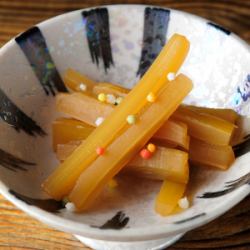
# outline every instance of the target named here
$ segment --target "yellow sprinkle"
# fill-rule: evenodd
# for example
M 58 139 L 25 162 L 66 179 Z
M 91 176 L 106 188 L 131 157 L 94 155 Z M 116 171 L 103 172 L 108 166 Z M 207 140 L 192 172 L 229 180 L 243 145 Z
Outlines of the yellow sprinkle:
M 112 178 L 114 179 L 111 179 L 108 183 L 108 187 L 112 189 L 116 188 L 118 185 L 118 181 L 117 183 L 116 179 Z
M 147 149 L 152 153 L 155 152 L 156 148 L 157 147 L 153 144 L 151 143 L 147 145 Z
M 147 96 L 147 101 L 152 103 L 155 102 L 156 97 L 155 97 L 154 93 L 150 92 Z
M 105 102 L 106 100 L 106 95 L 104 93 L 100 93 L 98 96 L 98 100 L 102 102 Z

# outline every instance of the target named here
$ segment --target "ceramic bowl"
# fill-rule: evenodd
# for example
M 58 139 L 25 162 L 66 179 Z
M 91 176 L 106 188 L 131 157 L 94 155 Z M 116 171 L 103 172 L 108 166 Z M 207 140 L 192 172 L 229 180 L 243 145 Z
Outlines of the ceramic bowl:
M 147 249 L 166 246 L 178 238 L 184 233 L 208 222 L 224 213 L 250 193 L 250 144 L 248 137 L 249 129 L 247 116 L 250 112 L 250 55 L 248 45 L 226 29 L 204 19 L 179 11 L 150 6 L 126 5 L 113 5 L 81 10 L 65 14 L 48 20 L 39 24 L 14 38 L 0 49 L 0 114 L 1 118 L 0 125 L 1 136 L 0 145 L 0 192 L 18 207 L 32 216 L 55 228 L 77 235 L 84 242 L 97 249 Z M 77 214 L 65 209 L 63 203 L 52 200 L 41 190 L 40 184 L 58 164 L 51 145 L 51 123 L 58 115 L 55 110 L 55 93 L 67 90 L 61 76 L 69 67 L 85 74 L 96 81 L 113 82 L 130 88 L 137 82 L 150 65 L 165 43 L 175 33 L 183 34 L 190 40 L 191 46 L 189 55 L 180 71 L 190 77 L 194 84 L 194 88 L 184 103 L 201 106 L 231 108 L 245 116 L 241 142 L 235 149 L 237 159 L 229 170 L 224 172 L 213 169 L 192 168 L 189 194 L 194 198 L 190 208 L 181 213 L 167 217 L 161 217 L 154 212 L 154 200 L 161 183 L 147 180 L 121 179 L 117 191 L 104 197 L 100 207 L 87 213 Z

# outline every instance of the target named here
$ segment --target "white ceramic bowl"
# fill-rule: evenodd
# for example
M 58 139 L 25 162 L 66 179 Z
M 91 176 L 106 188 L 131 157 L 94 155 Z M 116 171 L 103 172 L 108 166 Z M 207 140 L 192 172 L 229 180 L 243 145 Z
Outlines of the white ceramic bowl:
M 82 10 L 62 15 L 39 24 L 8 42 L 0 51 L 0 96 L 1 135 L 0 146 L 0 192 L 18 207 L 32 216 L 58 229 L 84 237 L 83 240 L 95 248 L 134 249 L 148 249 L 164 243 L 166 238 L 173 241 L 186 232 L 210 221 L 225 212 L 250 193 L 250 158 L 248 141 L 241 143 L 237 150 L 237 159 L 231 168 L 225 172 L 209 169 L 193 168 L 189 192 L 194 197 L 192 206 L 183 213 L 164 218 L 155 213 L 153 207 L 155 197 L 161 183 L 145 180 L 124 179 L 120 181 L 119 192 L 105 197 L 100 208 L 84 214 L 75 214 L 63 208 L 63 204 L 49 199 L 39 185 L 58 164 L 51 146 L 51 123 L 57 115 L 55 111 L 54 94 L 59 91 L 67 91 L 60 77 L 69 66 L 98 81 L 115 82 L 127 87 L 132 87 L 151 63 L 169 37 L 176 32 L 185 35 L 191 42 L 190 53 L 181 70 L 194 81 L 194 89 L 184 102 L 195 105 L 214 107 L 229 107 L 244 115 L 250 115 L 250 55 L 248 45 L 227 30 L 198 17 L 178 11 L 149 6 L 127 5 L 115 5 Z M 245 125 L 242 137 L 250 133 Z M 105 243 L 102 241 L 118 241 L 118 245 L 114 243 Z M 136 243 L 136 241 L 147 241 L 147 243 Z M 93 241 L 85 238 L 100 240 Z M 248 119 L 244 121 L 247 126 Z M 112 218 L 111 222 L 104 224 Z

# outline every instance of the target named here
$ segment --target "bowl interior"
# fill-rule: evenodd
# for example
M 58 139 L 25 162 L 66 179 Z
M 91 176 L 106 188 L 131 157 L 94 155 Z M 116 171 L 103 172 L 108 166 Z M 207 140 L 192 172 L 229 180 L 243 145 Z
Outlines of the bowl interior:
M 154 199 L 162 183 L 142 179 L 126 178 L 119 179 L 119 187 L 114 191 L 105 192 L 99 205 L 90 212 L 83 214 L 76 214 L 64 209 L 62 203 L 50 200 L 41 189 L 40 184 L 58 164 L 51 146 L 51 123 L 58 115 L 55 110 L 55 93 L 67 90 L 62 80 L 62 76 L 66 69 L 73 68 L 97 81 L 113 82 L 130 88 L 138 81 L 157 55 L 169 37 L 175 33 L 183 34 L 191 41 L 191 47 L 189 55 L 180 71 L 190 77 L 194 83 L 194 88 L 190 95 L 185 99 L 185 103 L 202 106 L 232 108 L 243 115 L 249 115 L 250 111 L 249 99 L 250 95 L 250 58 L 249 47 L 237 37 L 221 27 L 207 21 L 182 12 L 152 7 L 131 5 L 117 5 L 77 11 L 51 19 L 36 26 L 12 40 L 0 50 L 0 72 L 1 76 L 0 87 L 0 129 L 1 133 L 0 148 L 0 191 L 20 207 L 37 218 L 63 230 L 94 238 L 133 239 L 154 238 L 180 231 L 186 231 L 211 219 L 224 212 L 248 194 L 250 178 L 248 144 L 242 144 L 235 163 L 228 171 L 223 172 L 212 169 L 204 169 L 192 168 L 190 185 L 188 193 L 193 199 L 193 205 L 185 212 L 164 218 L 154 214 Z M 242 137 L 248 134 L 248 121 L 245 117 Z M 103 229 L 103 224 L 112 218 L 108 231 Z

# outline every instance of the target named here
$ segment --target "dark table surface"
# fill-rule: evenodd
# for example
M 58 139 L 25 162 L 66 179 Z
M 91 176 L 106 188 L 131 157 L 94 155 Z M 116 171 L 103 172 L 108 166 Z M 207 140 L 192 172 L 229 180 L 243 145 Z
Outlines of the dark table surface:
M 91 6 L 105 4 L 130 3 L 158 5 L 182 10 L 205 17 L 231 30 L 250 43 L 250 0 L 162 0 L 140 1 L 126 0 L 122 1 L 110 0 L 47 0 L 42 1 L 20 0 L 0 0 L 0 47 L 11 38 L 31 26 L 50 17 L 74 10 Z M 77 249 L 89 249 L 76 240 L 73 236 L 50 228 L 43 224 L 31 218 L 0 196 L 0 249 Z M 189 250 L 196 249 L 220 249 L 224 250 L 228 249 L 237 250 L 250 249 L 250 195 L 245 200 L 220 218 L 202 227 L 188 233 L 177 243 L 169 249 Z

